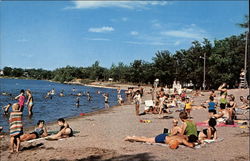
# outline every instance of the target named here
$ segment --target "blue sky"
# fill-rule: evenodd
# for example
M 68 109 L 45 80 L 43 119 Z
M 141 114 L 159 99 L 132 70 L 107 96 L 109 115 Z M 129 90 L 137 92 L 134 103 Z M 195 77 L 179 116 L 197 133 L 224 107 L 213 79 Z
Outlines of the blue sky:
M 36 68 L 53 69 L 67 65 L 84 67 L 92 65 L 96 60 L 100 61 L 100 65 L 109 68 L 113 63 L 124 62 L 126 65 L 136 59 L 141 59 L 149 62 L 158 50 L 168 50 L 173 53 L 177 50 L 186 49 L 191 46 L 191 42 L 195 40 L 202 41 L 203 38 L 207 38 L 212 41 L 215 39 L 221 39 L 233 35 L 237 35 L 245 31 L 235 24 L 244 21 L 244 17 L 248 12 L 248 1 L 242 1 L 177 1 L 114 1 L 110 2 L 94 1 L 53 1 L 37 2 L 33 1 L 21 2 L 1 1 L 1 68 L 5 66 L 27 68 Z

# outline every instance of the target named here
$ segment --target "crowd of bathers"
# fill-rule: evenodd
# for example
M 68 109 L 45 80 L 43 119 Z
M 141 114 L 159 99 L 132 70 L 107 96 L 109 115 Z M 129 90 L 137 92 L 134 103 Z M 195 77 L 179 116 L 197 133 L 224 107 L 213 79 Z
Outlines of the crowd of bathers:
M 12 104 L 10 103 L 2 108 L 3 110 L 3 114 L 9 117 L 10 149 L 11 152 L 17 151 L 16 152 L 20 151 L 20 146 L 21 142 L 27 141 L 35 139 L 44 138 L 47 140 L 56 140 L 62 138 L 69 137 L 73 136 L 73 131 L 67 122 L 62 118 L 58 118 L 57 122 L 60 128 L 58 131 L 48 132 L 46 124 L 44 120 L 39 120 L 36 125 L 34 131 L 27 133 L 23 133 L 23 115 L 24 107 L 27 106 L 29 116 L 32 116 L 33 114 L 34 99 L 32 93 L 30 89 L 24 90 L 22 88 L 19 95 L 14 98 L 17 102 Z M 92 101 L 92 97 L 89 92 L 76 92 L 75 88 L 71 89 L 74 93 L 70 95 L 76 96 L 76 106 L 80 106 L 80 101 L 79 97 L 86 96 L 88 101 Z M 101 91 L 97 91 L 96 93 L 103 96 L 104 100 L 104 104 L 105 108 L 109 108 L 109 93 L 102 93 Z M 119 87 L 117 90 L 117 100 L 120 105 L 122 105 L 124 101 L 121 95 L 121 90 Z M 54 88 L 46 93 L 48 94 L 44 98 L 51 99 L 57 94 Z M 59 94 L 60 98 L 65 96 L 63 89 Z M 3 129 L 3 127 L 0 127 L 0 133 Z M 1 138 L 4 136 L 0 134 Z M 6 95 L 5 91 L 4 93 L 5 97 Z
M 147 105 L 145 100 L 145 108 L 143 112 L 139 114 L 139 110 L 142 103 L 142 95 L 141 90 L 137 89 L 128 93 L 133 93 L 133 98 L 135 106 L 135 111 L 136 115 L 148 114 L 148 113 L 161 115 L 165 113 L 167 114 L 171 114 L 174 112 L 179 112 L 179 118 L 182 123 L 179 127 L 177 118 L 173 118 L 173 127 L 169 129 L 164 128 L 163 133 L 151 138 L 147 137 L 127 136 L 124 141 L 132 141 L 154 143 L 160 143 L 169 144 L 170 148 L 176 149 L 180 145 L 178 144 L 183 144 L 189 147 L 193 147 L 196 145 L 201 144 L 206 140 L 216 140 L 218 137 L 216 127 L 217 123 L 234 124 L 234 120 L 236 119 L 238 109 L 239 110 L 249 110 L 249 94 L 246 99 L 246 97 L 240 95 L 240 104 L 235 103 L 235 96 L 232 94 L 228 94 L 227 85 L 228 84 L 224 83 L 218 87 L 218 92 L 212 89 L 208 99 L 198 105 L 195 106 L 193 98 L 197 96 L 204 96 L 201 91 L 196 90 L 188 95 L 185 88 L 179 92 L 176 88 L 171 92 L 170 89 L 162 87 L 160 88 L 156 88 L 152 87 L 148 93 L 151 94 L 153 103 L 151 105 Z M 207 109 L 208 115 L 208 119 L 203 122 L 206 122 L 208 127 L 200 131 L 197 130 L 197 127 L 193 117 L 192 118 L 191 114 L 192 109 Z

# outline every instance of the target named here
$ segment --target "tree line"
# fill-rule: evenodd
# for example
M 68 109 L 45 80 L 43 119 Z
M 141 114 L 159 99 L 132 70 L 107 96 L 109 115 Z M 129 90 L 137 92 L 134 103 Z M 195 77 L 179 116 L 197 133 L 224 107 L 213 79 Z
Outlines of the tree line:
M 161 85 L 172 85 L 174 80 L 180 81 L 181 84 L 192 82 L 194 88 L 201 88 L 203 81 L 203 61 L 204 53 L 206 53 L 206 87 L 209 89 L 218 87 L 222 82 L 226 82 L 231 87 L 238 87 L 240 73 L 244 66 L 244 58 L 246 39 L 246 33 L 241 34 L 228 37 L 221 40 L 214 40 L 213 43 L 206 38 L 202 42 L 198 41 L 193 41 L 191 46 L 187 49 L 182 49 L 172 53 L 167 50 L 157 51 L 151 62 L 149 62 L 142 60 L 135 60 L 128 65 L 121 62 L 114 64 L 109 68 L 101 67 L 98 61 L 97 61 L 92 65 L 88 67 L 79 67 L 67 66 L 62 68 L 58 68 L 52 71 L 41 69 L 27 69 L 4 67 L 3 70 L 5 76 L 18 77 L 26 77 L 36 79 L 51 80 L 58 81 L 62 83 L 71 81 L 76 78 L 82 79 L 88 81 L 96 80 L 103 81 L 107 81 L 110 77 L 115 81 L 123 83 L 127 83 L 129 82 L 134 83 L 153 84 L 154 80 L 158 78 L 160 81 Z M 244 27 L 244 24 L 239 24 L 243 27 Z M 249 74 L 248 74 L 247 78 L 249 78 Z

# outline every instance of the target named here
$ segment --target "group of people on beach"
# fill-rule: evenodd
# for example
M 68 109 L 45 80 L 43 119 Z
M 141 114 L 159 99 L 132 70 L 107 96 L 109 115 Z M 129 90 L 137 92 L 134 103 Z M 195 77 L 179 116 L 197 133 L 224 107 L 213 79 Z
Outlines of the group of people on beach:
M 152 113 L 155 114 L 163 114 L 161 113 L 171 114 L 172 113 L 171 109 L 175 109 L 175 112 L 179 112 L 179 118 L 182 122 L 182 126 L 178 126 L 178 119 L 173 119 L 173 126 L 171 130 L 164 129 L 163 133 L 151 138 L 146 137 L 128 136 L 125 139 L 125 141 L 135 141 L 139 142 L 156 143 L 161 143 L 168 144 L 170 148 L 175 149 L 182 143 L 188 147 L 193 147 L 204 142 L 204 140 L 215 140 L 218 138 L 217 131 L 215 127 L 218 123 L 223 122 L 226 124 L 234 124 L 234 119 L 236 119 L 236 114 L 238 109 L 249 109 L 249 95 L 247 99 L 240 95 L 241 105 L 237 105 L 235 101 L 235 95 L 229 94 L 226 87 L 226 83 L 223 83 L 218 89 L 219 93 L 219 97 L 213 89 L 209 96 L 209 100 L 205 101 L 200 105 L 194 105 L 194 102 L 191 97 L 204 96 L 201 92 L 195 91 L 192 96 L 188 96 L 185 89 L 179 93 L 175 90 L 171 95 L 165 88 L 152 88 L 149 93 L 152 97 L 153 105 L 147 106 L 145 100 L 145 109 L 142 114 Z M 191 116 L 191 109 L 202 109 L 204 108 L 208 110 L 208 120 L 204 121 L 207 123 L 208 127 L 199 132 L 197 129 L 196 124 Z M 142 95 L 138 88 L 134 93 L 133 100 L 134 100 L 136 115 L 139 115 L 139 107 L 142 101 L 141 99 Z
M 36 128 L 32 132 L 24 134 L 23 129 L 23 112 L 26 104 L 28 111 L 30 117 L 33 113 L 32 111 L 34 104 L 34 99 L 32 93 L 30 89 L 24 90 L 22 88 L 19 95 L 14 98 L 19 101 L 18 102 L 13 104 L 9 103 L 9 104 L 3 107 L 3 110 L 5 115 L 9 115 L 10 135 L 10 151 L 12 152 L 16 151 L 17 153 L 20 149 L 20 146 L 21 142 L 27 141 L 35 139 L 44 138 L 47 140 L 56 140 L 62 138 L 69 137 L 73 136 L 73 131 L 70 127 L 68 123 L 62 118 L 59 118 L 57 122 L 60 127 L 60 130 L 53 133 L 49 132 L 47 128 L 46 124 L 44 120 L 39 120 L 36 125 Z M 88 101 L 91 101 L 92 97 L 88 91 L 84 94 L 81 91 L 74 95 L 77 96 L 76 101 L 76 106 L 80 106 L 80 97 L 84 95 L 86 95 Z M 107 93 L 102 93 L 101 91 L 97 91 L 96 93 L 102 95 L 104 99 L 104 102 L 105 108 L 109 108 L 109 94 Z M 120 105 L 122 105 L 124 101 L 121 95 L 121 90 L 119 87 L 117 90 L 117 100 Z M 52 97 L 57 94 L 54 88 L 52 90 L 48 92 L 45 98 L 49 98 L 52 99 Z M 65 96 L 64 95 L 64 91 L 61 91 L 59 95 L 61 97 Z M 73 92 L 76 93 L 76 89 L 72 89 Z M 1 126 L 0 128 L 0 132 L 1 132 L 3 128 Z M 9 110 L 13 110 L 10 113 Z

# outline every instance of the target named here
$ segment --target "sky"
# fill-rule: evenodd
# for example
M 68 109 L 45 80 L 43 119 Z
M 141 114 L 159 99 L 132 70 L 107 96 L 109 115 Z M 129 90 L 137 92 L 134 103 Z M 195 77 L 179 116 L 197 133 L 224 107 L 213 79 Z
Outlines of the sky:
M 0 27 L 1 36 L 0 43 L 0 68 L 7 66 L 11 67 L 30 68 L 41 68 L 51 70 L 69 65 L 79 67 L 84 67 L 91 66 L 95 61 L 99 61 L 101 66 L 109 68 L 113 64 L 117 64 L 122 61 L 125 64 L 129 64 L 137 59 L 143 60 L 151 62 L 157 51 L 168 50 L 173 54 L 178 50 L 191 48 L 191 42 L 195 40 L 201 41 L 206 38 L 212 41 L 239 34 L 245 31 L 235 24 L 244 22 L 244 15 L 248 14 L 248 1 L 108 1 L 45 1 L 41 2 L 31 1 L 2 1 L 0 4 L 1 8 Z

